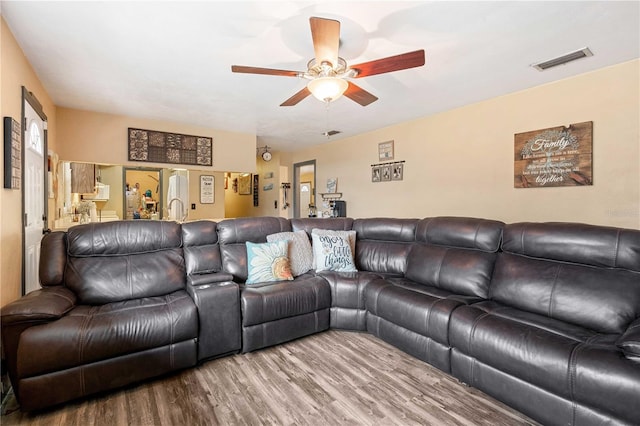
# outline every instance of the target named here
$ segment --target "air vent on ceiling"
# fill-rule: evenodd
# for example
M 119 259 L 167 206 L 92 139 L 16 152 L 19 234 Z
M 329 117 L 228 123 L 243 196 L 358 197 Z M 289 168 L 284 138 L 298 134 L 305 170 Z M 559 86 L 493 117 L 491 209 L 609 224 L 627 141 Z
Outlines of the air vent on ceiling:
M 341 131 L 333 130 L 330 131 L 324 132 L 321 134 L 328 137 L 341 133 Z
M 563 65 L 569 62 L 583 58 L 593 56 L 593 54 L 587 46 L 585 48 L 569 53 L 559 57 L 532 65 L 532 67 L 536 68 L 537 70 L 542 71 L 556 66 Z

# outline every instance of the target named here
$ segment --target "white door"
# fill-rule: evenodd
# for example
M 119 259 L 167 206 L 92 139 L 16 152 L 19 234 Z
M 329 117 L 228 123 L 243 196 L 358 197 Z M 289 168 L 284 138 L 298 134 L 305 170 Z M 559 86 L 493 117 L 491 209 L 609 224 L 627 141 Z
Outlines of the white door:
M 24 197 L 24 233 L 25 237 L 24 256 L 24 266 L 25 294 L 41 287 L 39 281 L 38 272 L 40 253 L 40 244 L 45 226 L 45 172 L 44 168 L 45 150 L 45 138 L 44 131 L 46 123 L 36 112 L 25 99 L 24 103 L 25 111 L 24 142 L 25 140 L 24 157 L 23 191 Z
M 299 201 L 300 199 L 299 208 L 300 212 L 299 213 L 299 217 L 307 217 L 309 213 L 309 207 L 311 200 L 311 182 L 302 182 L 300 185 L 300 190 Z

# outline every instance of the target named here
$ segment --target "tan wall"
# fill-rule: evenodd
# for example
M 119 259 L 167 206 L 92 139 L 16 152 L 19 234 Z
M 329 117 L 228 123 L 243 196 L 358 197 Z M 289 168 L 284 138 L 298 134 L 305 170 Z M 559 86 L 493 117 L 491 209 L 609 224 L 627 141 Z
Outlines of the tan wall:
M 510 222 L 521 221 L 570 221 L 635 228 L 640 228 L 640 78 L 640 61 L 637 60 L 431 116 L 297 152 L 292 155 L 292 163 L 316 158 L 317 182 L 326 182 L 327 177 L 337 177 L 349 217 L 389 216 L 394 217 L 424 217 L 442 215 L 486 217 Z M 593 120 L 593 186 L 575 187 L 515 189 L 513 185 L 514 163 L 514 134 L 539 129 Z M 378 142 L 395 140 L 395 160 L 405 160 L 404 181 L 372 183 L 370 179 L 371 165 L 378 162 L 377 153 Z
M 124 192 L 124 185 L 122 184 L 123 176 L 123 166 L 102 166 L 100 171 L 102 179 L 102 183 L 109 185 L 109 201 L 106 202 L 102 208 L 104 210 L 111 210 L 115 212 L 121 220 L 124 218 L 123 208 Z
M 253 195 L 242 195 L 233 189 L 233 181 L 239 177 L 240 173 L 231 173 L 228 183 L 228 187 L 225 191 L 225 217 L 228 218 L 258 216 L 255 211 L 253 205 Z
M 272 152 L 272 160 L 268 162 L 263 161 L 261 157 L 256 158 L 257 168 L 259 175 L 259 207 L 252 207 L 252 215 L 257 216 L 279 216 L 280 208 L 279 193 L 280 195 L 280 164 L 282 156 L 279 152 Z M 268 190 L 264 190 L 264 186 L 272 185 L 272 189 Z M 272 174 L 272 178 L 265 178 L 268 173 Z M 276 208 L 274 203 L 278 200 L 278 207 Z
M 20 48 L 3 18 L 0 17 L 0 74 L 1 117 L 9 116 L 19 121 L 22 115 L 22 85 L 34 94 L 43 107 L 48 119 L 48 150 L 57 151 L 56 118 L 56 111 L 52 101 Z M 0 293 L 0 306 L 18 298 L 21 294 L 22 234 L 22 205 L 21 190 L 0 189 L 0 207 L 1 211 L 0 224 L 0 260 L 1 270 Z M 0 150 L 0 164 L 4 164 L 2 150 Z
M 176 123 L 100 113 L 59 107 L 57 111 L 58 137 L 62 142 L 58 152 L 61 160 L 132 166 L 167 167 L 166 163 L 145 163 L 128 161 L 127 140 L 129 127 L 211 137 L 213 138 L 213 167 L 179 165 L 183 168 L 210 171 L 238 171 L 255 172 L 255 160 L 256 136 L 252 134 L 237 133 Z
M 282 210 L 282 194 L 280 188 L 282 182 L 288 181 L 288 176 L 281 176 L 281 165 L 282 161 L 289 161 L 289 153 L 272 152 L 272 160 L 268 162 L 263 161 L 260 155 L 256 157 L 256 163 L 257 173 L 259 177 L 259 204 L 257 207 L 253 205 L 253 193 L 250 195 L 241 195 L 233 191 L 233 180 L 238 178 L 239 174 L 232 173 L 226 193 L 225 201 L 227 218 L 240 217 L 277 216 L 287 217 L 286 210 Z M 263 187 L 272 184 L 272 189 L 266 190 Z M 273 176 L 269 178 L 265 177 L 269 173 Z M 278 206 L 274 206 L 277 200 Z

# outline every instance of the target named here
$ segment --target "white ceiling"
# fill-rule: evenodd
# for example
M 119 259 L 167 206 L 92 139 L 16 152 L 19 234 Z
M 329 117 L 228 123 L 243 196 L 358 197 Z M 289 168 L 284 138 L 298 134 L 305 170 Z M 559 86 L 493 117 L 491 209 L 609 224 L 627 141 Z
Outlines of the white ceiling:
M 640 57 L 640 1 L 476 2 L 439 1 L 433 2 L 362 1 L 336 2 L 299 1 L 167 2 L 29 2 L 1 1 L 2 14 L 48 92 L 57 106 L 178 122 L 218 129 L 257 134 L 259 147 L 266 144 L 278 150 L 294 150 L 328 141 L 322 132 L 335 129 L 343 132 L 332 140 L 361 133 L 572 76 Z M 278 105 L 305 86 L 305 81 L 298 78 L 231 73 L 231 64 L 304 71 L 314 53 L 308 20 L 312 15 L 341 21 L 341 55 L 350 65 L 424 48 L 427 62 L 424 67 L 358 79 L 356 83 L 380 99 L 365 108 L 344 97 L 331 104 L 327 114 L 324 104 L 310 96 L 293 108 Z M 529 65 L 588 46 L 595 55 L 541 73 Z

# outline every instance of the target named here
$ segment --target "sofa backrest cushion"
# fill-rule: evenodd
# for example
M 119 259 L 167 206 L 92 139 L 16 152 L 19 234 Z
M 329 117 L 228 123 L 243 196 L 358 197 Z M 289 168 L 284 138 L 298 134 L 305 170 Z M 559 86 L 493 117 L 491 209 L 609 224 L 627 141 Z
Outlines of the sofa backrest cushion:
M 499 253 L 490 287 L 490 298 L 503 304 L 577 325 L 602 333 L 622 333 L 632 321 L 640 315 L 640 274 L 622 269 L 601 268 L 558 261 L 539 259 L 508 253 Z
M 266 237 L 271 234 L 282 232 L 291 231 L 291 226 L 288 220 L 280 217 L 252 217 L 248 218 L 231 219 L 222 221 L 217 224 L 218 238 L 222 263 L 222 270 L 234 276 L 234 281 L 242 283 L 246 281 L 248 272 L 247 267 L 247 255 L 246 242 L 261 243 L 267 242 Z
M 407 268 L 405 277 L 418 283 L 438 288 L 459 295 L 487 298 L 490 281 L 496 257 L 495 253 L 476 250 L 437 246 L 429 244 L 417 243 L 412 247 L 407 260 Z
M 640 316 L 640 237 L 640 231 L 627 229 L 572 223 L 516 223 L 505 226 L 502 247 L 503 251 L 496 265 L 490 293 L 492 299 L 508 305 L 582 326 L 603 333 L 622 333 L 631 321 Z
M 640 230 L 625 229 L 619 228 L 572 223 L 555 223 L 516 223 L 507 225 L 505 229 L 502 247 L 504 251 L 536 258 L 549 259 L 602 267 L 629 269 L 640 273 Z
M 39 265 L 39 277 L 42 287 L 63 285 L 64 281 L 64 271 L 66 264 L 67 257 L 66 236 L 66 232 L 53 232 L 45 235 L 41 241 L 41 245 Z
M 406 278 L 419 283 L 439 288 L 455 294 L 487 298 L 496 256 L 495 252 L 499 249 L 503 226 L 502 222 L 477 218 L 455 217 L 436 217 L 419 220 L 416 226 L 416 243 L 412 248 L 407 261 Z
M 435 217 L 420 220 L 417 225 L 416 236 L 416 241 L 436 245 L 463 248 L 475 249 L 490 252 L 498 252 L 500 245 L 504 223 L 499 221 L 475 218 L 459 217 Z
M 101 304 L 131 299 L 165 295 L 185 288 L 185 270 L 181 242 L 181 232 L 180 225 L 174 222 L 133 220 L 81 225 L 70 228 L 67 233 L 68 259 L 65 270 L 65 283 L 77 296 L 80 304 Z
M 415 239 L 416 226 L 419 219 L 369 218 L 371 219 L 354 219 L 353 228 L 356 232 L 355 264 L 358 270 L 368 271 L 396 275 L 403 275 L 406 271 L 407 258 Z
M 204 220 L 200 221 L 188 222 L 182 224 L 182 237 L 186 271 L 188 275 L 217 272 L 222 270 L 221 256 L 218 241 L 217 226 L 216 222 Z

